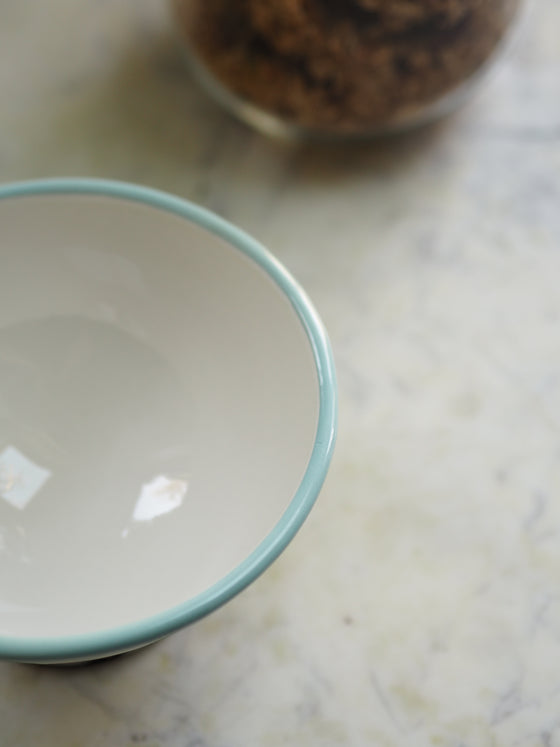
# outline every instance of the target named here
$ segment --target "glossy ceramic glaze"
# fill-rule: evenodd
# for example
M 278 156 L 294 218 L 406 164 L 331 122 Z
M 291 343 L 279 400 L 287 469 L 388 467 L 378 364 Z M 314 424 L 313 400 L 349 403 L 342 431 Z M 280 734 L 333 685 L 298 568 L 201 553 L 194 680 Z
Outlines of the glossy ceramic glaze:
M 166 195 L 127 185 L 89 181 L 51 181 L 3 188 L 0 198 L 0 656 L 25 660 L 76 660 L 114 653 L 152 641 L 214 609 L 254 579 L 283 549 L 308 513 L 324 479 L 333 444 L 335 421 L 334 377 L 328 343 L 318 318 L 300 288 L 267 252 L 238 230 L 203 210 Z

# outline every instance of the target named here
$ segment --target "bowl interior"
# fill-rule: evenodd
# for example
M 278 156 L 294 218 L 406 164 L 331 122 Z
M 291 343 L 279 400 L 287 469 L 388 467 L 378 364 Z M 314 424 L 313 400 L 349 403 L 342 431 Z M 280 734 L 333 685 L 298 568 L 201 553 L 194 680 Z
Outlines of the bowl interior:
M 242 563 L 273 529 L 296 494 L 313 450 L 319 411 L 319 383 L 311 342 L 293 305 L 271 276 L 253 259 L 212 232 L 176 214 L 127 199 L 89 194 L 37 194 L 0 200 L 0 636 L 68 636 L 125 625 L 174 607 L 204 591 Z

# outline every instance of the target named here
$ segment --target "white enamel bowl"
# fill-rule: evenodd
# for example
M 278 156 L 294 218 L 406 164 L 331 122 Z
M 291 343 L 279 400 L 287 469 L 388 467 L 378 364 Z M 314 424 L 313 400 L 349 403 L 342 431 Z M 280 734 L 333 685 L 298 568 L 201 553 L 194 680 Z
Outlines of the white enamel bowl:
M 214 610 L 254 580 L 288 544 L 310 510 L 324 480 L 333 447 L 336 422 L 336 396 L 332 357 L 323 326 L 302 290 L 272 256 L 244 233 L 204 210 L 166 194 L 126 184 L 88 180 L 51 180 L 0 187 L 0 658 L 40 662 L 75 662 L 119 653 L 152 642 Z

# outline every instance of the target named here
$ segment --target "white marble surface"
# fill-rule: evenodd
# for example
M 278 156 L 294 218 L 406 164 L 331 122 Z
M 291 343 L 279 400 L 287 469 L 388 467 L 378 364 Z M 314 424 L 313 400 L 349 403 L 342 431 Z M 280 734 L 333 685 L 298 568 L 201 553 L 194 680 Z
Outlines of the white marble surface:
M 560 1 L 537 0 L 519 46 L 467 109 L 443 126 L 401 141 L 347 148 L 296 148 L 270 143 L 227 118 L 188 83 L 171 40 L 161 0 L 1 0 L 0 11 L 0 180 L 79 174 L 135 180 L 193 198 L 244 226 L 270 247 L 307 287 L 330 331 L 340 372 L 341 418 L 338 448 L 328 482 L 308 522 L 282 558 L 252 587 L 213 616 L 147 650 L 112 661 L 66 670 L 0 663 L 0 746 L 95 747 L 102 745 L 206 747 L 373 745 L 381 747 L 556 747 L 560 746 L 560 213 Z

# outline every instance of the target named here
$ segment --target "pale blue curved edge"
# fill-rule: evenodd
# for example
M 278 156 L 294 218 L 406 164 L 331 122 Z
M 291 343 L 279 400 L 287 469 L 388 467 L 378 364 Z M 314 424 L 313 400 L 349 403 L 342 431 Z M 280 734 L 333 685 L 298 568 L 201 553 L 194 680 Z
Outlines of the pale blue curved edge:
M 295 535 L 312 508 L 326 476 L 334 448 L 337 426 L 337 387 L 333 355 L 327 335 L 318 315 L 304 291 L 289 273 L 265 248 L 243 231 L 209 211 L 185 200 L 155 189 L 124 182 L 85 178 L 55 178 L 13 183 L 0 186 L 0 199 L 60 193 L 92 194 L 126 199 L 147 204 L 178 215 L 195 222 L 234 245 L 261 266 L 287 296 L 304 327 L 312 348 L 319 382 L 319 416 L 313 449 L 306 471 L 293 499 L 275 527 L 246 559 L 222 579 L 207 590 L 179 605 L 138 622 L 89 634 L 52 638 L 20 638 L 0 636 L 0 659 L 41 662 L 99 657 L 133 648 L 157 640 L 210 613 L 235 596 L 256 579 L 284 550 Z

